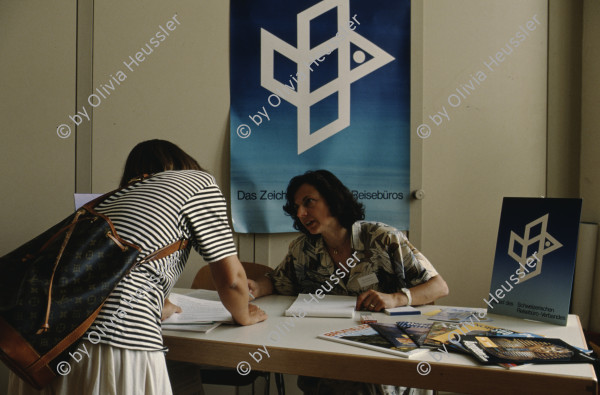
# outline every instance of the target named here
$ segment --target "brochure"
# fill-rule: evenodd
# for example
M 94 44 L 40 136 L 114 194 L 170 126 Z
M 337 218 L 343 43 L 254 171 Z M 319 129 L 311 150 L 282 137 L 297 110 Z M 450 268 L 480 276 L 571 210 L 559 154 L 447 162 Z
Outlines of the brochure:
M 378 351 L 403 357 L 408 357 L 428 351 L 426 348 L 418 348 L 416 345 L 410 346 L 395 347 L 384 338 L 380 336 L 378 332 L 371 327 L 370 324 L 364 324 L 355 327 L 333 331 L 318 335 L 319 338 L 365 348 L 376 351 Z
M 433 324 L 431 323 L 420 323 L 404 321 L 396 322 L 397 327 L 404 331 L 418 346 L 423 346 L 426 338 Z
M 435 315 L 429 317 L 428 320 L 451 322 L 459 322 L 468 321 L 471 317 L 475 316 L 477 321 L 486 321 L 490 320 L 485 315 L 485 309 L 461 308 L 445 308 Z
M 543 364 L 556 363 L 592 363 L 597 360 L 560 339 L 552 338 L 531 338 L 496 336 L 463 336 L 460 341 L 463 346 L 469 350 L 473 357 L 481 363 L 487 365 L 491 364 L 512 363 L 520 364 L 529 363 Z
M 446 343 L 453 339 L 466 335 L 504 335 L 506 336 L 515 334 L 516 332 L 508 329 L 500 328 L 479 323 L 464 323 L 457 328 L 432 337 L 432 339 L 441 343 Z
M 203 299 L 187 295 L 183 295 L 172 292 L 169 296 L 171 302 L 181 307 L 182 313 L 175 313 L 170 317 L 162 322 L 162 325 L 177 324 L 211 324 L 215 322 L 234 322 L 231 314 L 220 301 Z
M 449 338 L 446 334 L 453 331 L 457 330 L 461 327 L 461 323 L 436 322 L 433 323 L 429 332 L 426 338 L 423 343 L 424 345 L 431 346 L 439 347 L 444 343 L 448 343 Z M 436 337 L 442 338 L 445 342 L 438 341 L 433 338 Z
M 407 347 L 414 348 L 419 347 L 406 333 L 399 328 L 393 323 L 370 323 L 369 325 L 374 329 L 384 338 L 394 346 L 397 347 Z

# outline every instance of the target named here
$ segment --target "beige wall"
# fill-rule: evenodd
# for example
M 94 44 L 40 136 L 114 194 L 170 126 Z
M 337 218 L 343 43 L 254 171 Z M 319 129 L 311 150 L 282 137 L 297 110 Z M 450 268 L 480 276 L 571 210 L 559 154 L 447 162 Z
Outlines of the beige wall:
M 586 221 L 600 223 L 600 94 L 599 89 L 600 83 L 600 2 L 585 0 L 584 5 L 583 22 L 583 56 L 582 83 L 581 160 L 580 164 L 581 168 L 580 193 L 584 200 L 582 219 Z
M 548 74 L 548 144 L 547 167 L 547 196 L 567 198 L 579 197 L 579 186 L 581 114 L 582 20 L 583 1 L 553 0 L 549 3 Z
M 92 188 L 95 193 L 109 190 L 117 186 L 127 153 L 140 141 L 155 138 L 167 139 L 177 144 L 198 160 L 202 166 L 215 176 L 224 194 L 228 197 L 229 151 L 227 130 L 229 113 L 228 30 L 229 3 L 220 0 L 167 2 L 166 1 L 113 1 L 94 2 L 94 41 L 93 86 L 97 87 L 105 83 L 121 69 L 128 78 L 104 101 L 95 109 L 92 136 Z M 159 29 L 176 14 L 180 23 L 160 45 L 131 71 L 123 63 L 138 52 Z M 197 254 L 193 254 L 178 285 L 189 286 L 202 261 Z
M 72 1 L 63 0 L 54 2 L 37 0 L 25 2 L 0 1 L 0 137 L 0 257 L 48 228 L 72 212 L 75 174 L 74 161 L 74 136 L 63 140 L 57 136 L 57 126 L 67 122 L 75 107 L 75 44 L 76 8 Z M 5 393 L 7 382 L 7 369 L 0 363 L 0 393 Z
M 417 123 L 426 122 L 432 129 L 432 135 L 423 141 L 422 187 L 426 196 L 422 203 L 421 250 L 432 262 L 450 286 L 450 296 L 438 303 L 457 305 L 481 305 L 489 290 L 502 198 L 506 196 L 540 196 L 545 194 L 546 156 L 547 28 L 547 0 L 489 2 L 462 0 L 444 0 L 424 2 L 423 42 L 422 117 Z M 517 47 L 509 43 L 521 26 L 525 27 L 529 20 L 533 29 Z M 446 113 L 447 118 L 438 114 L 438 127 L 429 117 L 439 112 Z M 465 84 L 470 86 L 471 95 L 465 94 Z M 496 55 L 504 47 L 507 54 Z
M 580 193 L 583 200 L 582 221 L 600 224 L 600 92 L 598 88 L 600 84 L 600 3 L 596 1 L 585 0 L 583 7 L 582 84 L 581 132 Z M 590 330 L 600 333 L 600 315 L 597 307 L 600 300 L 600 235 L 596 244 L 595 288 L 592 299 L 595 304 L 590 322 Z
M 0 127 L 2 139 L 0 145 L 0 194 L 2 227 L 0 238 L 0 255 L 3 255 L 57 222 L 73 210 L 74 161 L 74 136 L 62 140 L 57 134 L 57 128 L 60 124 L 69 122 L 68 117 L 74 110 L 75 70 L 75 7 L 65 0 L 51 6 L 42 0 L 23 3 L 0 2 Z
M 94 191 L 102 191 L 113 187 L 118 183 L 126 155 L 134 145 L 144 139 L 161 138 L 173 141 L 193 156 L 216 177 L 224 192 L 228 193 L 227 180 L 228 170 L 228 146 L 226 130 L 228 126 L 229 109 L 228 25 L 229 5 L 224 1 L 212 0 L 200 2 L 190 1 L 167 2 L 166 1 L 113 1 L 94 2 L 94 49 L 93 80 L 96 88 L 121 69 L 128 78 L 94 111 L 92 173 Z M 180 24 L 147 58 L 131 71 L 122 62 L 132 63 L 128 58 L 135 55 L 164 24 L 176 14 Z
M 481 305 L 489 287 L 502 196 L 584 196 L 584 220 L 600 222 L 599 138 L 599 41 L 600 12 L 597 1 L 585 0 L 583 31 L 581 27 L 581 1 L 564 0 L 535 0 L 481 1 L 477 0 L 413 0 L 412 130 L 445 104 L 452 119 L 433 129 L 431 138 L 424 140 L 412 137 L 411 188 L 425 190 L 426 199 L 411 202 L 411 237 L 450 283 L 451 295 L 439 303 L 463 305 Z M 139 141 L 151 138 L 169 139 L 183 147 L 215 175 L 227 197 L 229 193 L 229 80 L 228 76 L 229 2 L 219 0 L 162 2 L 157 0 L 126 2 L 79 0 L 79 71 L 76 76 L 76 11 L 74 2 L 0 2 L 0 119 L 3 125 L 1 152 L 0 256 L 70 213 L 76 176 L 79 190 L 105 191 L 116 187 L 127 152 Z M 91 92 L 125 67 L 122 62 L 137 52 L 174 13 L 178 15 L 178 28 L 133 71 L 126 70 L 127 79 L 93 111 L 93 123 L 82 125 L 76 147 L 75 137 L 59 139 L 55 129 L 80 107 Z M 482 61 L 499 50 L 534 13 L 541 23 L 529 38 L 493 72 L 458 108 L 448 109 L 447 96 L 483 67 Z M 275 265 L 282 259 L 293 234 L 276 235 L 236 235 L 241 259 Z M 203 261 L 196 255 L 190 262 L 177 286 L 188 286 Z M 85 51 L 87 39 L 93 48 L 93 58 Z M 578 55 L 583 36 L 582 58 Z

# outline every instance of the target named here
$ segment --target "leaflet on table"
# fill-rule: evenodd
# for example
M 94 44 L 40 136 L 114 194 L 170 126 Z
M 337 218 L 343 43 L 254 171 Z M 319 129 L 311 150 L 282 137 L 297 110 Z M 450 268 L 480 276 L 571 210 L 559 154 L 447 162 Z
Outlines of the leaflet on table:
M 334 295 L 325 295 L 321 298 L 311 294 L 299 294 L 297 298 L 289 308 L 285 312 L 285 316 L 302 316 L 340 318 L 353 318 L 356 304 L 356 297 L 352 296 Z
M 545 336 L 540 335 L 531 333 L 523 332 L 519 332 L 508 335 L 495 333 L 494 331 L 490 331 L 486 334 L 489 336 L 503 337 L 524 338 L 544 338 Z M 531 365 L 531 363 L 512 363 L 507 362 L 503 363 L 498 363 L 498 365 L 504 368 L 509 369 L 517 369 L 524 366 Z M 589 355 L 594 351 L 588 350 L 574 346 L 573 347 L 579 351 L 585 354 Z
M 408 357 L 425 352 L 430 351 L 425 348 L 419 348 L 415 343 L 405 345 L 400 347 L 395 347 L 384 338 L 368 324 L 364 324 L 355 327 L 328 332 L 317 336 L 320 338 L 345 344 L 356 346 L 399 356 L 404 357 Z
M 394 316 L 397 315 L 420 315 L 421 311 L 411 306 L 399 306 L 401 307 L 389 308 L 384 309 L 384 312 L 388 315 Z
M 171 302 L 181 307 L 182 313 L 176 313 L 167 319 L 163 321 L 163 324 L 208 323 L 217 322 L 233 322 L 231 314 L 220 301 L 201 299 L 191 296 L 172 293 L 168 296 Z
M 409 347 L 410 349 L 418 347 L 418 344 L 411 339 L 408 335 L 393 323 L 369 323 L 370 326 L 378 332 L 380 336 L 386 339 L 392 345 L 398 348 Z
M 441 346 L 443 342 L 434 339 L 434 337 L 442 336 L 452 331 L 460 328 L 462 324 L 458 323 L 436 322 L 432 324 L 429 332 L 426 337 L 423 344 L 429 346 Z M 452 338 L 443 339 L 447 342 L 447 341 Z
M 166 324 L 162 323 L 162 330 L 168 330 L 185 331 L 194 332 L 207 333 L 211 331 L 222 324 L 221 322 L 215 322 L 213 323 L 200 324 L 192 323 L 186 323 Z
M 494 333 L 495 332 L 491 331 L 486 334 L 489 336 L 504 337 L 527 338 L 545 338 L 545 336 L 540 335 L 532 333 L 524 332 L 517 332 L 510 334 L 511 335 Z M 593 354 L 593 350 L 590 350 L 575 346 L 571 346 L 574 348 L 583 353 L 587 355 Z
M 518 364 L 529 363 L 541 364 L 558 363 L 594 363 L 597 359 L 578 350 L 560 339 L 552 338 L 530 338 L 495 336 L 464 336 L 460 341 L 463 346 L 469 351 L 476 360 L 483 364 L 518 363 Z
M 397 327 L 404 331 L 418 346 L 423 346 L 429 332 L 433 324 L 431 323 L 420 323 L 404 321 L 396 322 Z
M 438 321 L 455 322 L 461 322 L 469 320 L 473 316 L 477 315 L 476 319 L 479 321 L 492 321 L 486 315 L 486 310 L 483 308 L 443 308 L 436 314 L 427 318 L 430 320 Z
M 433 334 L 427 337 L 444 344 L 445 343 L 466 334 L 473 335 L 512 335 L 518 332 L 507 329 L 476 323 L 451 324 L 443 326 L 436 322 L 432 328 Z
M 488 312 L 566 325 L 571 297 L 581 209 L 582 199 L 542 198 L 504 198 L 501 214 L 490 291 L 482 300 L 488 305 Z
M 525 337 L 538 337 L 540 336 L 527 333 L 518 333 L 507 329 L 494 327 L 482 324 L 476 325 L 477 324 L 470 325 L 463 323 L 437 322 L 431 325 L 431 329 L 427 335 L 423 343 L 426 346 L 442 348 L 447 351 L 470 355 L 469 351 L 460 341 L 463 335 L 494 335 L 501 334 L 505 336 L 510 335 Z M 508 369 L 513 369 L 525 365 L 524 363 L 498 363 L 499 366 Z

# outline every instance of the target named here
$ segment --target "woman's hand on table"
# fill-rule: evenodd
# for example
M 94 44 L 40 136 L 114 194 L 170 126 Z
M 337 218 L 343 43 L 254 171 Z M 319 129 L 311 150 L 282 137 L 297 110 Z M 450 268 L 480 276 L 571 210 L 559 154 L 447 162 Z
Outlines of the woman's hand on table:
M 364 292 L 357 297 L 356 310 L 380 311 L 386 308 L 391 308 L 403 305 L 401 300 L 398 300 L 405 294 L 388 294 L 371 290 L 367 290 L 369 291 Z M 406 304 L 407 300 L 403 302 Z
M 237 322 L 238 324 L 246 326 L 247 325 L 251 325 L 266 320 L 268 316 L 267 315 L 264 311 L 257 306 L 253 304 L 248 304 L 248 317 L 246 321 L 242 322 Z
M 163 307 L 161 315 L 161 321 L 163 321 L 170 317 L 173 313 L 181 313 L 182 311 L 181 307 L 174 304 L 169 301 L 168 297 L 165 301 L 164 307 Z
M 260 292 L 259 285 L 256 281 L 249 278 L 247 279 L 249 291 L 251 296 L 251 299 L 256 298 L 260 296 Z
M 267 276 L 262 276 L 256 279 L 252 279 L 248 278 L 247 281 L 249 290 L 253 297 L 256 298 L 269 295 L 273 293 L 273 286 L 272 281 Z

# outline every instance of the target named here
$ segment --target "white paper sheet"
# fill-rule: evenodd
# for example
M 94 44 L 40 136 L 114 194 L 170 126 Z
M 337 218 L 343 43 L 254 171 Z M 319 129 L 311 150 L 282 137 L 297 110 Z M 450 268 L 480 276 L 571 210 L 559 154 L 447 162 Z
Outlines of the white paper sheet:
M 211 331 L 215 328 L 222 324 L 220 321 L 215 323 L 205 324 L 191 324 L 193 323 L 187 324 L 162 324 L 162 330 L 172 330 L 181 331 L 196 332 L 207 333 Z
M 344 318 L 353 318 L 356 304 L 356 297 L 352 296 L 330 295 L 323 295 L 322 299 L 310 294 L 299 294 L 297 299 L 293 303 L 285 312 L 286 316 L 298 315 L 303 316 L 304 313 L 306 316 L 319 317 Z
M 578 247 L 573 285 L 572 304 L 571 313 L 579 315 L 583 329 L 590 329 L 590 317 L 594 312 L 592 303 L 594 283 L 594 268 L 596 257 L 596 242 L 598 238 L 598 224 L 584 223 L 580 223 Z M 600 287 L 598 283 L 595 286 Z
M 180 323 L 198 323 L 221 322 L 233 322 L 232 316 L 220 301 L 202 299 L 174 293 L 168 295 L 171 302 L 181 307 L 182 312 L 174 314 L 163 322 L 163 324 Z
M 75 193 L 74 196 L 75 206 L 75 210 L 77 210 L 82 206 L 89 202 L 90 201 L 100 196 L 102 196 L 102 194 L 93 194 L 79 193 Z
M 213 301 L 220 301 L 219 293 L 215 290 L 197 289 L 185 294 L 185 296 L 201 299 Z

